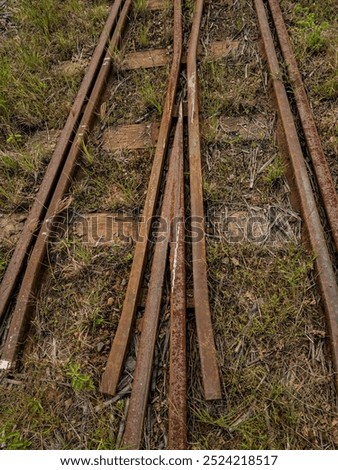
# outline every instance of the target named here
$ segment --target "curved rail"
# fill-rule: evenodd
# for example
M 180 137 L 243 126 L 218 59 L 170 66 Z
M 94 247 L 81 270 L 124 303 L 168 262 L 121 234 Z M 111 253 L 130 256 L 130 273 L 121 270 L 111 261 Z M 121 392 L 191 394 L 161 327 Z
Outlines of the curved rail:
M 114 395 L 117 388 L 125 357 L 134 320 L 145 264 L 152 219 L 155 214 L 156 203 L 161 181 L 166 151 L 168 144 L 175 101 L 182 56 L 182 25 L 181 0 L 174 0 L 174 51 L 167 92 L 157 144 L 143 212 L 143 221 L 140 227 L 140 235 L 136 245 L 134 256 L 122 312 L 102 379 L 100 389 L 104 393 Z

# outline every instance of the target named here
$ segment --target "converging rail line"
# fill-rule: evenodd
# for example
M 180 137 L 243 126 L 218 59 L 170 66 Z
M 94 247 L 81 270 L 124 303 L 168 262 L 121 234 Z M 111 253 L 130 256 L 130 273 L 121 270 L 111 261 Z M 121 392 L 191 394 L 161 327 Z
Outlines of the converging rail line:
M 133 54 L 131 68 L 137 68 L 139 59 L 147 67 L 157 61 L 159 66 L 171 61 L 161 121 L 157 130 L 155 151 L 137 240 L 122 309 L 100 385 L 100 392 L 113 396 L 117 394 L 135 326 L 135 318 L 141 302 L 142 287 L 147 274 L 147 290 L 132 387 L 122 442 L 123 448 L 142 449 L 146 412 L 151 384 L 154 355 L 166 285 L 166 274 L 169 274 L 170 330 L 168 412 L 168 449 L 186 449 L 188 445 L 187 432 L 187 400 L 188 378 L 186 332 L 188 303 L 187 296 L 187 266 L 191 262 L 193 300 L 204 400 L 221 400 L 224 394 L 213 330 L 213 319 L 209 301 L 205 205 L 203 193 L 203 152 L 201 142 L 199 75 L 199 40 L 205 1 L 196 0 L 191 25 L 184 25 L 182 0 L 173 0 L 173 50 L 170 56 L 158 51 L 149 51 L 149 59 Z M 76 165 L 93 128 L 114 65 L 115 53 L 123 44 L 125 30 L 131 17 L 132 0 L 115 0 L 72 108 L 0 286 L 0 323 L 8 325 L 1 353 L 0 368 L 7 374 L 16 367 L 31 319 L 34 300 L 39 288 L 41 271 L 52 235 L 57 228 L 57 217 L 64 209 L 64 200 L 75 172 Z M 280 123 L 282 127 L 309 248 L 315 259 L 316 277 L 327 319 L 336 386 L 338 391 L 338 285 L 328 238 L 338 250 L 338 201 L 332 178 L 297 64 L 278 0 L 253 0 Z M 276 53 L 280 47 L 288 72 L 305 138 L 330 231 L 325 233 L 316 196 L 310 180 L 305 156 L 282 78 L 281 66 Z M 187 233 L 186 220 L 189 212 L 192 227 L 202 235 L 191 243 L 191 255 L 186 245 Z M 166 226 L 163 232 L 152 223 L 158 214 Z M 271 14 L 280 44 L 275 44 L 269 20 Z

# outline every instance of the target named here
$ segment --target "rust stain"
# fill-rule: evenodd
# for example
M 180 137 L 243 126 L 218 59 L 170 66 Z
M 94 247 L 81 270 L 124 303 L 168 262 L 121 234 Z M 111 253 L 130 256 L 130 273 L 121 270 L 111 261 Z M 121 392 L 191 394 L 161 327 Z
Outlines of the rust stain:
M 187 408 L 186 400 L 187 386 L 186 343 L 186 278 L 185 255 L 185 220 L 184 197 L 184 173 L 183 150 L 183 108 L 181 102 L 179 112 L 179 117 L 176 131 L 177 135 L 176 159 L 175 184 L 173 190 L 174 205 L 173 216 L 174 223 L 170 247 L 171 253 L 171 286 L 170 309 L 170 364 L 169 387 L 169 419 L 168 448 L 183 450 L 187 448 L 187 426 L 186 422 Z

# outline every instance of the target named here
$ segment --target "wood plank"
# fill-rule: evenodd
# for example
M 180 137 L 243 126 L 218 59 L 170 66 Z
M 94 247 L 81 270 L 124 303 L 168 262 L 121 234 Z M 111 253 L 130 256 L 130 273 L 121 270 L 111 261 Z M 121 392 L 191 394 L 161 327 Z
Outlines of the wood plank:
M 121 68 L 123 70 L 131 70 L 141 68 L 148 68 L 164 66 L 170 62 L 172 55 L 168 50 L 169 49 L 157 49 L 142 51 L 133 52 L 126 54 L 125 58 L 122 63 Z
M 147 0 L 147 4 L 146 5 L 147 9 L 152 10 L 159 10 L 167 8 L 171 6 L 171 2 L 168 0 Z
M 171 51 L 167 48 L 162 48 L 160 49 L 156 49 L 132 52 L 126 54 L 122 64 L 118 67 L 122 70 L 131 70 L 141 68 L 148 68 L 164 66 L 170 63 L 172 55 Z M 207 47 L 199 46 L 198 53 L 201 59 L 207 61 L 216 60 L 227 56 L 228 54 L 237 50 L 240 43 L 239 41 L 226 40 L 222 41 L 217 41 L 210 43 Z
M 106 129 L 103 136 L 103 150 L 110 151 L 125 149 L 137 149 L 148 148 L 156 146 L 160 122 L 144 123 L 127 125 L 123 125 Z M 201 127 L 202 135 L 206 135 L 212 131 L 215 136 L 215 140 L 235 140 L 239 138 L 246 140 L 261 140 L 269 133 L 269 124 L 266 118 L 262 115 L 258 115 L 253 118 L 245 117 L 231 117 L 221 116 L 218 123 L 216 134 L 209 121 L 201 121 Z
M 97 245 L 110 246 L 117 242 L 128 243 L 137 241 L 138 235 L 138 221 L 130 216 L 113 213 L 90 213 L 83 215 L 76 220 L 73 227 L 74 234 L 80 238 L 84 244 L 91 246 L 99 246 Z
M 219 120 L 216 133 L 211 127 L 210 121 L 202 121 L 201 126 L 202 135 L 206 135 L 211 131 L 216 134 L 215 136 L 215 140 L 224 140 L 224 138 L 232 140 L 240 138 L 246 140 L 261 140 L 269 133 L 269 124 L 266 118 L 262 115 L 257 115 L 252 118 L 246 117 L 233 117 L 221 116 Z
M 205 60 L 210 61 L 226 57 L 229 53 L 234 52 L 238 49 L 240 42 L 233 40 L 225 40 L 221 41 L 216 41 L 209 44 L 208 46 L 204 47 L 201 44 L 198 49 L 198 54 Z
M 128 125 L 124 125 L 113 128 L 112 127 L 105 130 L 103 137 L 103 149 L 107 151 L 122 149 L 137 149 L 155 147 L 157 141 L 160 124 L 158 121 L 153 123 L 144 123 Z
M 212 237 L 216 237 L 223 242 L 241 244 L 250 242 L 256 244 L 272 244 L 276 246 L 283 246 L 288 240 L 299 240 L 301 235 L 301 220 L 298 214 L 291 210 L 287 212 L 283 211 L 278 208 L 256 207 L 252 211 L 238 209 L 232 210 L 225 206 L 223 211 L 220 209 L 212 214 L 209 218 L 210 227 L 208 232 Z M 136 242 L 138 238 L 140 220 L 127 214 L 104 212 L 84 214 L 77 218 L 72 227 L 72 232 L 85 244 L 92 246 L 104 245 L 110 246 L 117 242 L 126 243 Z M 188 308 L 193 308 L 193 289 L 187 289 Z M 139 306 L 144 306 L 144 296 L 141 295 Z

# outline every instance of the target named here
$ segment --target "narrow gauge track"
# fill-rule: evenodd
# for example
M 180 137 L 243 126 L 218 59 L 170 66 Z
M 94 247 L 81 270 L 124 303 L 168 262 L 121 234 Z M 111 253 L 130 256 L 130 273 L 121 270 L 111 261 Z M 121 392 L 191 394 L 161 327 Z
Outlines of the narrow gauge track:
M 223 398 L 213 335 L 208 292 L 199 111 L 198 59 L 197 52 L 204 2 L 197 0 L 188 39 L 186 62 L 181 59 L 185 58 L 181 0 L 174 0 L 174 45 L 165 103 L 163 110 L 140 228 L 121 316 L 101 383 L 101 391 L 106 394 L 116 395 L 132 332 L 149 254 L 149 241 L 154 227 L 149 223 L 159 212 L 163 221 L 179 220 L 173 227 L 170 222 L 164 238 L 156 243 L 153 252 L 142 328 L 122 446 L 136 449 L 142 447 L 143 429 L 139 424 L 144 422 L 152 372 L 152 367 L 169 251 L 170 255 L 170 374 L 169 397 L 169 448 L 185 449 L 187 445 L 186 398 L 187 383 L 185 330 L 186 320 L 186 281 L 185 222 L 185 195 L 189 195 L 191 219 L 202 236 L 192 244 L 192 267 L 194 304 L 204 395 L 206 400 L 217 400 Z M 33 300 L 38 288 L 40 274 L 50 237 L 54 232 L 58 214 L 63 210 L 62 202 L 68 190 L 79 157 L 90 133 L 113 65 L 114 51 L 120 46 L 132 4 L 131 0 L 117 0 L 111 9 L 108 19 L 77 97 L 5 275 L 0 288 L 0 322 L 8 321 L 8 330 L 2 351 L 0 367 L 5 371 L 15 368 L 20 348 L 30 321 Z M 333 266 L 290 106 L 283 82 L 266 10 L 262 0 L 255 0 L 256 11 L 279 115 L 292 168 L 294 181 L 311 250 L 315 257 L 317 276 L 329 330 L 336 385 L 338 389 L 338 290 Z M 284 58 L 287 64 L 302 125 L 333 239 L 337 247 L 338 234 L 337 225 L 338 203 L 330 174 L 282 18 L 278 2 L 268 0 Z M 187 151 L 190 177 L 189 193 L 184 183 L 185 127 L 188 135 Z M 187 116 L 184 116 L 182 97 L 187 100 Z M 183 72 L 186 76 L 186 87 L 179 81 Z M 159 207 L 161 188 L 165 186 L 161 207 Z M 17 293 L 13 310 L 10 304 Z
M 316 257 L 316 264 L 318 275 L 318 280 L 327 317 L 331 340 L 332 357 L 336 374 L 335 381 L 338 386 L 338 288 L 335 274 L 326 241 L 324 232 L 308 174 L 305 161 L 286 92 L 285 87 L 281 79 L 281 73 L 267 17 L 262 0 L 255 0 L 255 4 L 259 23 L 276 100 L 279 114 L 286 139 L 286 143 L 290 157 L 302 213 L 308 235 L 311 248 Z M 304 131 L 307 136 L 307 142 L 311 142 L 310 149 L 316 171 L 317 179 L 322 195 L 327 202 L 325 206 L 331 216 L 331 227 L 333 238 L 336 239 L 337 235 L 335 221 L 338 205 L 338 201 L 328 167 L 324 163 L 323 158 L 317 158 L 321 153 L 321 148 L 316 139 L 316 135 L 313 128 L 309 131 L 308 122 L 313 124 L 309 112 L 304 116 L 304 109 L 310 110 L 303 98 L 299 99 L 297 103 L 300 115 L 303 116 L 302 120 Z M 279 37 L 285 40 L 285 33 L 281 37 L 281 22 L 274 8 L 276 24 L 280 33 Z M 296 87 L 296 96 L 299 96 L 300 88 L 298 77 L 298 87 Z M 315 139 L 317 145 L 312 145 Z M 296 74 L 295 68 L 291 71 Z M 323 173 L 325 167 L 325 178 Z

